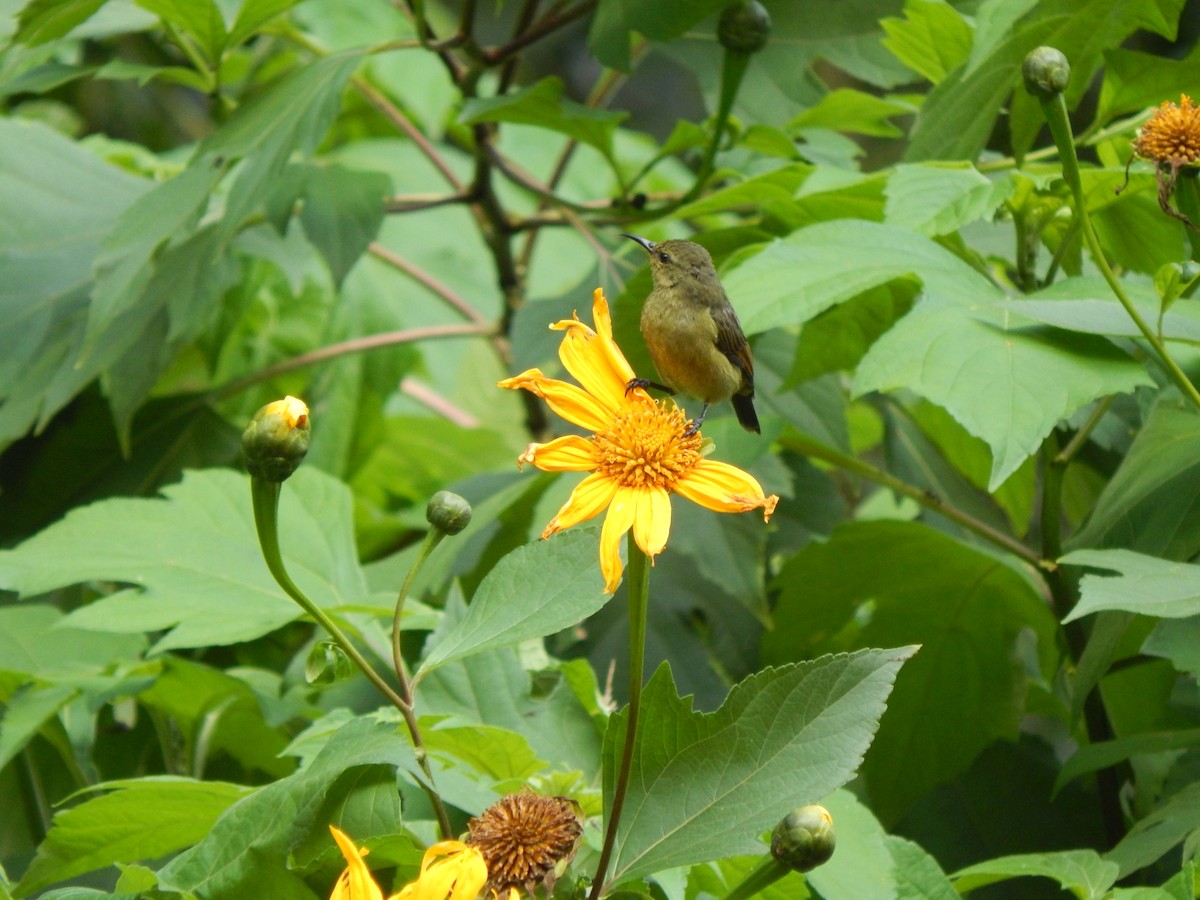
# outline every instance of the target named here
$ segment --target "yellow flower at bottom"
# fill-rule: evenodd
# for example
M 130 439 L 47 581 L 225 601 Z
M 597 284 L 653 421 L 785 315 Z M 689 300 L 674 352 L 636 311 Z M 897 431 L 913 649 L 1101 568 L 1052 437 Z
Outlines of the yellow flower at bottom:
M 418 879 L 391 896 L 387 900 L 475 900 L 488 878 L 487 868 L 480 851 L 457 841 L 445 841 L 433 845 L 425 852 Z M 339 877 L 330 896 L 330 900 L 383 900 L 383 894 L 363 860 L 368 850 L 357 848 L 349 837 L 334 826 L 329 827 L 347 863 L 347 867 Z
M 765 494 L 753 476 L 733 466 L 702 457 L 700 434 L 689 433 L 687 419 L 672 402 L 656 402 L 642 389 L 625 390 L 635 373 L 613 339 L 610 311 L 601 288 L 593 294 L 594 330 L 576 317 L 549 326 L 565 332 L 559 351 L 561 361 L 578 385 L 546 377 L 539 369 L 532 369 L 498 383 L 503 388 L 528 390 L 541 398 L 561 417 L 594 433 L 589 437 L 569 435 L 544 443 L 531 443 L 518 460 L 548 471 L 589 472 L 544 530 L 543 538 L 607 511 L 600 539 L 600 562 L 608 593 L 616 591 L 623 569 L 619 554 L 620 538 L 632 528 L 635 542 L 651 560 L 665 548 L 671 525 L 670 493 L 675 493 L 718 512 L 743 512 L 762 507 L 765 520 L 773 513 L 779 497 Z

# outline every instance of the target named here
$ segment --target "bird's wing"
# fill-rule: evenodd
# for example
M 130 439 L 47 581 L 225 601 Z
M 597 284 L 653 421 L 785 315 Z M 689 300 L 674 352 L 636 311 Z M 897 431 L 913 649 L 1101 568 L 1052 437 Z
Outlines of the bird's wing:
M 741 393 L 753 394 L 753 365 L 749 345 L 732 306 L 726 305 L 712 311 L 712 315 L 717 327 L 716 345 L 718 350 L 743 373 L 743 383 Z

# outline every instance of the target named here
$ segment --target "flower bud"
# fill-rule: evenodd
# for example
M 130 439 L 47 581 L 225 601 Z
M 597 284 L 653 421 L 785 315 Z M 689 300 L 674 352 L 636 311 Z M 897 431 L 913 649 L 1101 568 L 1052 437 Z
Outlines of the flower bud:
M 327 685 L 348 678 L 358 670 L 340 647 L 333 640 L 322 640 L 313 645 L 306 660 L 305 667 L 305 676 L 307 683 L 315 685 Z
M 788 867 L 800 872 L 807 872 L 830 860 L 835 848 L 835 835 L 832 817 L 826 809 L 819 805 L 808 805 L 795 809 L 782 819 L 772 834 L 771 853 L 775 858 Z
M 308 450 L 311 430 L 307 406 L 299 399 L 289 396 L 282 400 L 274 401 L 261 408 L 243 433 L 243 447 L 246 458 L 246 466 L 251 475 L 269 482 L 279 483 L 287 479 L 300 464 Z
M 1030 52 L 1026 57 L 1022 65 L 1022 72 L 1026 90 L 1031 94 L 1040 98 L 1047 99 L 1063 92 L 1068 85 L 1070 72 L 1069 62 L 1063 53 L 1053 47 L 1041 46 Z
M 730 51 L 749 54 L 756 53 L 766 45 L 771 28 L 771 18 L 766 9 L 756 0 L 738 0 L 725 8 L 720 17 L 717 32 L 719 41 L 724 48 Z
M 448 535 L 456 535 L 469 525 L 472 513 L 471 505 L 461 496 L 449 491 L 438 491 L 430 500 L 427 506 L 426 519 L 436 529 Z

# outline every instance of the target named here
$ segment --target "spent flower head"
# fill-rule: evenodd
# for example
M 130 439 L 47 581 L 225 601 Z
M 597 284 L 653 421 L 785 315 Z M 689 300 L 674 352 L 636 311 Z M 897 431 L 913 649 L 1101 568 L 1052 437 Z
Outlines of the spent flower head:
M 545 443 L 531 443 L 517 460 L 547 471 L 589 472 L 541 534 L 545 538 L 607 510 L 600 537 L 600 564 L 609 594 L 617 589 L 623 570 L 618 550 L 621 537 L 631 530 L 638 546 L 651 560 L 666 547 L 671 521 L 670 493 L 675 493 L 717 512 L 743 512 L 760 508 L 768 520 L 778 501 L 777 495 L 767 495 L 751 475 L 731 465 L 708 459 L 701 453 L 701 436 L 689 432 L 687 419 L 672 401 L 656 402 L 641 388 L 626 389 L 635 374 L 614 339 L 608 306 L 601 288 L 593 292 L 594 329 L 575 317 L 549 326 L 565 333 L 559 349 L 560 360 L 578 385 L 547 377 L 536 367 L 498 383 L 503 388 L 528 390 L 546 401 L 553 412 L 593 433 L 589 436 L 567 435 Z
M 1200 166 L 1200 110 L 1187 94 L 1182 94 L 1179 105 L 1169 101 L 1163 102 L 1150 118 L 1139 130 L 1133 144 L 1135 155 L 1154 163 L 1158 190 L 1158 200 L 1162 210 L 1193 228 L 1197 227 L 1187 216 L 1169 204 L 1181 168 Z
M 544 885 L 548 897 L 553 891 L 555 883 L 575 855 L 582 833 L 576 804 L 567 798 L 542 796 L 528 789 L 505 797 L 470 822 L 468 843 L 482 852 L 489 874 L 488 887 L 500 892 L 523 888 L 533 896 L 538 885 Z

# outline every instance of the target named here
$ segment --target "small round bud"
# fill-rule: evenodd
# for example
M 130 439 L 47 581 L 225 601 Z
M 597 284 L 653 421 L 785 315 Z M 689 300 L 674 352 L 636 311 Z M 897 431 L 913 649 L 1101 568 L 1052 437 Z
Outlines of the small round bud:
M 774 857 L 788 867 L 800 872 L 807 872 L 827 862 L 833 854 L 836 842 L 832 817 L 826 809 L 819 805 L 808 805 L 795 809 L 782 819 L 772 834 L 771 852 Z
M 426 513 L 427 521 L 435 528 L 448 535 L 456 535 L 469 525 L 472 513 L 471 505 L 461 496 L 449 491 L 438 491 L 429 501 Z
M 720 16 L 717 33 L 721 46 L 730 51 L 751 54 L 759 51 L 766 45 L 771 28 L 771 18 L 766 9 L 756 0 L 738 0 L 725 8 Z
M 308 450 L 311 430 L 308 407 L 299 399 L 289 396 L 282 400 L 274 401 L 260 408 L 242 435 L 247 469 L 252 476 L 276 483 L 286 480 L 300 464 Z
M 327 685 L 346 679 L 356 672 L 356 668 L 339 645 L 330 640 L 323 640 L 315 644 L 311 649 L 306 660 L 305 669 L 305 676 L 307 683 L 315 685 Z
M 1065 91 L 1069 81 L 1070 65 L 1065 55 L 1054 47 L 1042 46 L 1030 52 L 1026 57 L 1022 65 L 1022 72 L 1026 89 L 1029 93 L 1042 98 L 1050 98 Z

